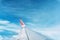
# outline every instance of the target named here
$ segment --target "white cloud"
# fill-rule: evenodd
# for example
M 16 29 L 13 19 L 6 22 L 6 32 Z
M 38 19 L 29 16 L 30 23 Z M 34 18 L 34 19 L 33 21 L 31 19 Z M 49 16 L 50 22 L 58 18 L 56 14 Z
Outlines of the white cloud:
M 32 30 L 42 33 L 42 34 L 49 36 L 55 40 L 60 40 L 60 25 L 55 25 L 56 26 L 50 27 L 50 28 L 38 28 L 38 27 L 34 29 L 34 28 L 31 28 Z M 10 21 L 6 21 L 6 20 L 1 20 L 3 23 L 0 22 L 0 24 L 4 24 L 2 26 L 0 26 L 0 31 L 3 31 L 5 28 L 7 30 L 13 31 L 18 33 L 20 33 L 20 26 L 16 24 L 12 23 Z M 30 25 L 30 26 L 38 26 L 32 23 L 27 23 L 27 26 L 29 26 Z M 13 38 L 16 37 L 19 35 L 13 36 Z M 5 27 L 4 25 L 6 25 Z M 6 23 L 6 24 L 5 23 Z M 31 25 L 30 24 L 31 24 Z M 38 25 L 39 26 L 39 25 Z
M 3 30 L 7 30 L 15 32 L 19 34 L 20 32 L 20 26 L 16 24 L 9 22 L 11 21 L 4 20 L 0 20 L 0 24 L 3 24 L 1 25 L 0 26 L 0 32 L 5 31 Z M 1 35 L 0 37 L 0 40 L 6 39 L 6 40 L 10 39 L 8 40 L 12 39 L 10 40 L 16 39 L 14 37 L 8 38 L 5 37 L 4 39 Z M 16 36 L 15 34 L 14 36 Z
M 15 32 L 19 32 L 20 30 L 20 26 L 16 24 L 9 22 L 11 21 L 4 20 L 0 20 L 0 31 L 7 30 L 14 31 Z M 1 26 L 1 24 L 2 24 L 2 25 Z
M 54 27 L 48 28 L 40 28 L 32 29 L 43 34 L 47 36 L 49 36 L 55 40 L 60 40 L 60 25 L 55 25 Z
M 9 24 L 11 22 L 4 20 L 0 20 L 0 24 Z

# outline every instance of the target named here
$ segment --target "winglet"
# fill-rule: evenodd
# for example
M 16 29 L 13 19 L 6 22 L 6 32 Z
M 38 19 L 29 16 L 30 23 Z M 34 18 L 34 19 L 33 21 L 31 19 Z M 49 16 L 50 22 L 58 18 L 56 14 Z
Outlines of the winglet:
M 23 19 L 20 19 L 20 23 L 23 29 L 25 26 L 25 25 L 22 20 Z

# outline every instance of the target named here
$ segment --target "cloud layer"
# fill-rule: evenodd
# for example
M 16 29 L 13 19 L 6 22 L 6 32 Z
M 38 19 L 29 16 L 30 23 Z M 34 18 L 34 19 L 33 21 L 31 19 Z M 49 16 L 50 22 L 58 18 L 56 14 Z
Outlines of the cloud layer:
M 9 22 L 11 21 L 4 20 L 0 20 L 0 34 L 1 38 L 5 39 L 5 36 L 7 38 L 11 37 L 12 38 L 14 36 L 19 34 L 20 30 L 20 29 L 19 25 L 17 25 L 13 23 Z

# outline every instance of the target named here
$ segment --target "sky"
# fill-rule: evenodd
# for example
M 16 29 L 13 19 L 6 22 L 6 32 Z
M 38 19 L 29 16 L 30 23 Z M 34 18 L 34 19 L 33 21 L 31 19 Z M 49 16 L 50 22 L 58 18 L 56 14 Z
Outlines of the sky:
M 20 21 L 18 20 L 22 19 L 24 22 L 26 26 L 27 27 L 37 32 L 41 33 L 50 37 L 54 39 L 55 40 L 60 40 L 60 0 L 0 0 L 0 32 L 3 32 L 1 31 L 6 32 L 6 30 L 12 31 L 13 33 L 16 32 L 17 33 L 18 32 L 19 33 L 20 28 L 21 30 Z M 17 30 L 18 30 L 18 31 L 17 32 Z

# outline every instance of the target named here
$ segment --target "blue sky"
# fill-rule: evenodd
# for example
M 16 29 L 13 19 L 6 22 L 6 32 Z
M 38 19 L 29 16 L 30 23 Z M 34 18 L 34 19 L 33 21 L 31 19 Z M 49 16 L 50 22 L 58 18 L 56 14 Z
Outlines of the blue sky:
M 56 40 L 60 40 L 59 36 L 60 38 L 60 31 L 59 33 L 60 29 L 60 0 L 0 0 L 0 24 L 1 28 L 0 29 L 6 29 L 12 31 L 13 30 L 14 31 L 15 29 L 15 32 L 17 28 L 19 30 L 19 28 L 21 29 L 19 21 L 21 17 L 22 21 L 23 20 L 27 27 L 31 29 L 41 33 L 45 35 L 47 35 L 51 37 Z M 18 27 L 17 27 L 17 26 L 18 26 Z

